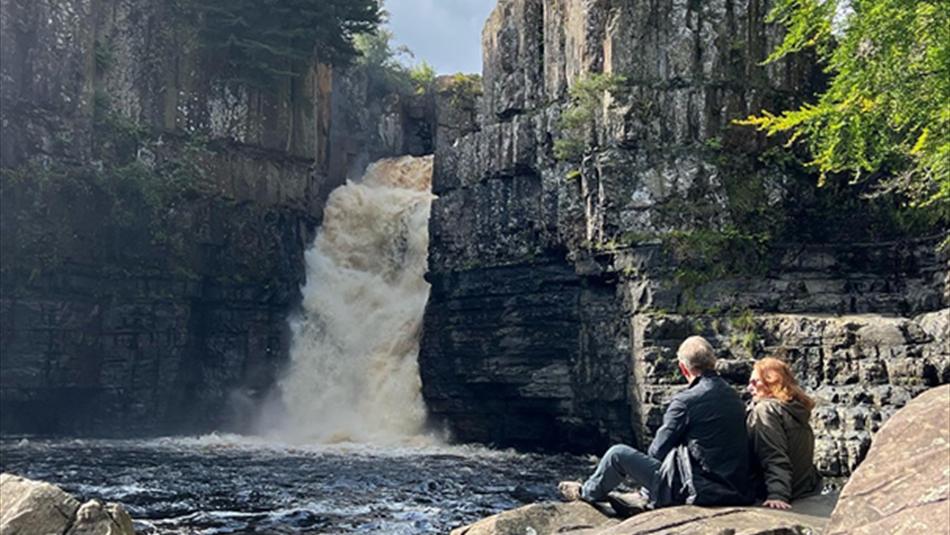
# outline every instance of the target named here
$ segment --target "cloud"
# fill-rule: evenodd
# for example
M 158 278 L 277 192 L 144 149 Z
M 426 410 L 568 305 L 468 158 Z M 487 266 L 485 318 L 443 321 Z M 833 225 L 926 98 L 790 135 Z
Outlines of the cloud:
M 395 34 L 397 43 L 407 45 L 415 55 L 414 62 L 428 61 L 439 74 L 459 72 L 481 72 L 481 31 L 485 21 L 498 0 L 387 0 L 384 7 L 391 13 L 389 27 Z

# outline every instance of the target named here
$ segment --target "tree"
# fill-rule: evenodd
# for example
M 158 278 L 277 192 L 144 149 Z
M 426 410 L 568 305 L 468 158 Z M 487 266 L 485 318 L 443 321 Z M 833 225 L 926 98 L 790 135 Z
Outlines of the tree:
M 895 192 L 905 194 L 913 207 L 931 206 L 946 215 L 950 202 L 950 3 L 946 0 L 778 0 L 769 18 L 787 26 L 786 38 L 766 61 L 771 62 L 808 48 L 814 48 L 830 77 L 828 89 L 815 102 L 776 116 L 767 110 L 740 123 L 754 125 L 770 134 L 791 133 L 790 143 L 803 141 L 812 155 L 811 165 L 821 171 L 820 185 L 828 174 L 847 173 L 855 183 L 869 181 L 878 193 Z
M 271 87 L 276 79 L 283 76 L 296 77 L 314 57 L 333 65 L 347 65 L 360 55 L 354 43 L 355 35 L 374 31 L 380 22 L 381 10 L 377 0 L 193 0 L 204 17 L 202 36 L 207 47 L 226 51 L 228 60 L 236 76 L 245 82 L 266 88 Z
M 405 46 L 393 47 L 394 34 L 391 30 L 381 27 L 374 32 L 356 35 L 355 43 L 360 55 L 356 62 L 357 68 L 363 71 L 367 77 L 369 94 L 378 97 L 391 93 L 409 94 L 412 90 L 412 82 L 408 68 L 400 58 L 413 57 L 412 52 Z

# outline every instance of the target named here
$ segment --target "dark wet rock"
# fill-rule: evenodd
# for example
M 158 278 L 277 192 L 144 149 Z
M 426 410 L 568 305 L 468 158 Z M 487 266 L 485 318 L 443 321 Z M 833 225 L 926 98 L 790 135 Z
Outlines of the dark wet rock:
M 221 59 L 206 57 L 185 5 L 155 0 L 0 2 L 0 119 L 3 141 L 0 152 L 5 184 L 0 219 L 3 264 L 0 285 L 0 401 L 0 433 L 120 436 L 252 429 L 255 407 L 264 401 L 289 353 L 288 315 L 299 303 L 305 249 L 310 245 L 329 192 L 348 178 L 358 177 L 370 161 L 389 156 L 427 153 L 474 129 L 475 95 L 460 95 L 449 89 L 422 96 L 376 95 L 369 90 L 369 80 L 358 70 L 336 71 L 315 62 L 307 75 L 271 91 L 222 82 Z M 174 184 L 187 181 L 187 191 L 151 211 L 134 206 L 122 221 L 109 218 L 124 206 L 115 197 L 132 185 L 104 186 L 103 169 L 113 169 L 118 177 L 175 169 Z M 22 176 L 14 194 L 6 190 L 8 172 Z
M 950 419 L 950 384 L 923 393 L 894 414 L 874 437 L 866 458 L 854 473 L 841 492 L 840 499 L 825 533 L 829 535 L 940 533 L 947 530 L 950 511 L 950 431 L 947 424 Z

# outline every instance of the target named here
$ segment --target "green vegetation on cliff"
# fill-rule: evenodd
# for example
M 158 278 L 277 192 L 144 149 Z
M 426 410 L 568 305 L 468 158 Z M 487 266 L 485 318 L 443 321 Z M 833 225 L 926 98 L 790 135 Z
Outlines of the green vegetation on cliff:
M 562 112 L 558 125 L 562 132 L 562 136 L 554 142 L 553 149 L 556 159 L 571 161 L 578 160 L 585 152 L 594 148 L 587 145 L 587 140 L 596 125 L 596 118 L 604 104 L 605 97 L 611 93 L 621 93 L 626 87 L 626 78 L 620 75 L 595 73 L 577 81 L 569 90 L 571 98 L 570 105 Z
M 830 174 L 844 173 L 854 182 L 868 182 L 879 192 L 900 192 L 916 206 L 934 205 L 945 213 L 950 205 L 950 25 L 950 3 L 938 0 L 779 0 L 770 18 L 789 27 L 785 39 L 767 61 L 774 61 L 807 48 L 814 48 L 831 77 L 830 85 L 817 101 L 777 115 L 766 111 L 745 121 L 771 134 L 791 133 L 790 142 L 803 141 L 813 157 L 810 165 L 820 171 L 822 183 Z
M 243 82 L 266 87 L 282 76 L 298 76 L 314 57 L 328 64 L 337 65 L 348 64 L 359 55 L 355 40 L 358 34 L 375 31 L 380 21 L 381 14 L 377 0 L 178 0 L 192 2 L 205 19 L 201 34 L 206 47 L 226 51 L 228 62 L 236 75 Z
M 393 47 L 392 43 L 394 36 L 393 32 L 385 28 L 379 28 L 375 32 L 359 34 L 353 39 L 360 56 L 355 62 L 356 69 L 366 77 L 370 97 L 381 98 L 392 94 L 407 95 L 420 95 L 433 92 L 436 87 L 436 74 L 434 69 L 426 60 L 411 66 L 405 61 L 414 55 L 406 46 Z M 466 75 L 459 74 L 463 79 Z

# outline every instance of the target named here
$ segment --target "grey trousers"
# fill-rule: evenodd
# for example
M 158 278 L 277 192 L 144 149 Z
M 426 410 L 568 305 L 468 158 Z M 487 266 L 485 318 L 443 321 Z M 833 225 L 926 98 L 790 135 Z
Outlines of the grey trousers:
M 655 489 L 661 462 L 627 445 L 614 445 L 605 453 L 593 475 L 582 486 L 582 499 L 589 502 L 604 500 L 609 492 L 615 488 L 626 478 L 630 478 L 637 486 L 642 487 L 649 492 Z

